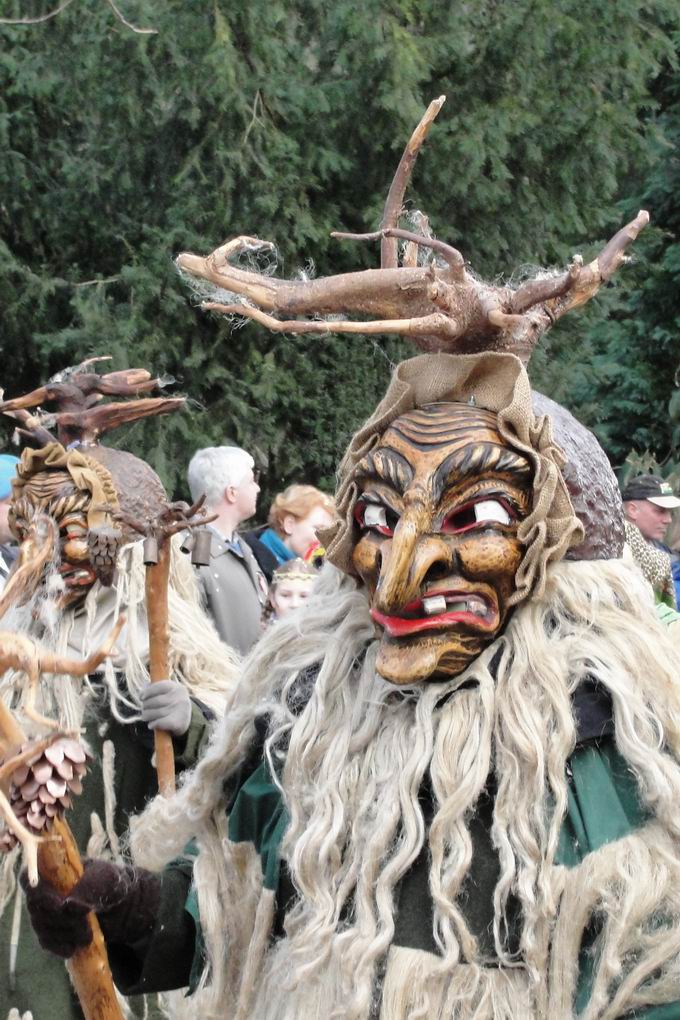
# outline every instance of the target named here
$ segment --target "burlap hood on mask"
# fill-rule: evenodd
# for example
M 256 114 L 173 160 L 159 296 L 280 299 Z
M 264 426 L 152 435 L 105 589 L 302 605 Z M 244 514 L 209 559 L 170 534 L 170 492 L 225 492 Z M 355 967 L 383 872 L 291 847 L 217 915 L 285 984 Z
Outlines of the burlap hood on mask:
M 510 354 L 483 353 L 474 355 L 428 354 L 405 361 L 396 368 L 386 395 L 370 418 L 355 434 L 340 464 L 336 500 L 340 521 L 322 533 L 328 559 L 345 573 L 354 574 L 351 556 L 355 542 L 353 513 L 358 494 L 357 467 L 367 453 L 377 446 L 387 427 L 399 416 L 423 405 L 442 401 L 465 403 L 474 401 L 475 406 L 498 414 L 498 432 L 511 447 L 526 457 L 534 470 L 531 514 L 519 524 L 518 537 L 526 551 L 516 576 L 516 590 L 510 601 L 514 604 L 527 597 L 530 592 L 543 590 L 546 565 L 563 557 L 570 546 L 578 544 L 584 536 L 584 530 L 573 509 L 560 469 L 564 463 L 564 454 L 554 442 L 549 417 L 533 415 L 530 381 L 519 359 Z
M 24 449 L 17 470 L 17 475 L 13 482 L 13 500 L 18 500 L 23 494 L 24 487 L 31 478 L 41 471 L 64 470 L 68 472 L 76 488 L 90 493 L 92 498 L 87 513 L 88 528 L 92 529 L 102 526 L 107 515 L 100 509 L 104 504 L 117 509 L 119 504 L 117 492 L 110 473 L 104 466 L 77 449 L 67 450 L 57 441 L 39 449 Z

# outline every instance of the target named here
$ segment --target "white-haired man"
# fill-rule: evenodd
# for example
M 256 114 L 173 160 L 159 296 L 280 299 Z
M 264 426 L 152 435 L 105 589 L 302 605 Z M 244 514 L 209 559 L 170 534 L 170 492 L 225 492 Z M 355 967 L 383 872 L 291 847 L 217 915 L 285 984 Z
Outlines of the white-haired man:
M 222 640 L 242 654 L 246 654 L 261 634 L 262 612 L 267 593 L 266 581 L 249 547 L 238 535 L 238 526 L 255 514 L 259 487 L 255 478 L 253 458 L 244 449 L 228 446 L 203 448 L 195 453 L 188 467 L 188 483 L 194 501 L 205 493 L 207 509 L 218 516 L 210 527 L 212 532 L 210 564 L 199 569 L 208 607 Z

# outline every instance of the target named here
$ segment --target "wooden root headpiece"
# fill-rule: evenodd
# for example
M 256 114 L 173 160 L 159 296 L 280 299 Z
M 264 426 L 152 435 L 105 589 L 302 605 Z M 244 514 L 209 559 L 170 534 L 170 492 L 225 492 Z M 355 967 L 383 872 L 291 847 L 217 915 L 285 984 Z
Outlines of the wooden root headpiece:
M 526 364 L 542 334 L 564 314 L 588 302 L 626 259 L 625 250 L 649 220 L 648 212 L 640 211 L 634 220 L 621 229 L 588 266 L 577 255 L 563 272 L 542 272 L 515 288 L 485 283 L 468 270 L 462 253 L 431 235 L 426 217 L 418 213 L 418 234 L 398 227 L 404 195 L 418 152 L 444 101 L 443 96 L 432 102 L 407 144 L 388 193 L 380 229 L 369 234 L 334 233 L 330 235 L 344 240 L 381 242 L 381 268 L 308 280 L 280 280 L 237 266 L 236 259 L 260 250 L 274 251 L 273 243 L 244 235 L 226 242 L 205 258 L 184 252 L 175 260 L 179 269 L 205 294 L 211 287 L 217 300 L 203 302 L 203 309 L 254 320 L 275 332 L 326 334 L 330 333 L 395 334 L 410 338 L 419 349 L 430 352 L 469 353 L 492 351 L 514 353 Z M 398 262 L 398 240 L 405 242 L 401 266 Z M 347 318 L 325 321 L 324 316 L 340 316 Z
M 20 434 L 42 446 L 58 441 L 65 448 L 80 445 L 95 445 L 101 436 L 126 423 L 152 416 L 170 413 L 184 405 L 186 398 L 178 397 L 139 398 L 139 395 L 164 386 L 163 381 L 140 368 L 100 374 L 90 368 L 95 363 L 111 359 L 107 356 L 88 359 L 59 373 L 42 386 L 21 397 L 0 402 L 0 411 L 18 422 Z M 124 402 L 101 403 L 107 395 L 138 398 Z M 50 413 L 43 412 L 40 406 L 46 403 L 56 404 L 56 409 Z M 37 410 L 36 414 L 30 414 L 28 408 Z M 56 436 L 49 430 L 56 429 Z
M 181 409 L 186 402 L 184 397 L 143 397 L 139 395 L 163 386 L 164 381 L 139 368 L 101 374 L 92 369 L 93 364 L 109 358 L 91 358 L 54 376 L 46 384 L 25 395 L 0 403 L 0 411 L 19 423 L 18 432 L 41 448 L 24 450 L 14 483 L 10 522 L 17 537 L 22 540 L 35 513 L 44 513 L 59 521 L 68 513 L 81 515 L 86 530 L 87 560 L 81 558 L 84 568 L 90 567 L 103 584 L 111 585 L 120 545 L 137 537 L 127 526 L 114 526 L 113 513 L 119 511 L 144 519 L 155 517 L 168 503 L 162 482 L 148 464 L 132 454 L 98 444 L 99 437 L 124 424 Z M 125 402 L 102 402 L 109 396 L 133 397 Z M 51 402 L 55 410 L 45 413 L 40 405 Z

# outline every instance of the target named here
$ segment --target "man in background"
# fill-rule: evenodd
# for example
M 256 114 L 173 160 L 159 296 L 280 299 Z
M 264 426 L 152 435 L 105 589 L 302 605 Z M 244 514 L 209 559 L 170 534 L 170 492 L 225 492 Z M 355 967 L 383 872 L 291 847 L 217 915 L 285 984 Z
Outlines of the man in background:
M 671 569 L 671 552 L 662 542 L 672 518 L 671 511 L 680 507 L 680 498 L 676 497 L 671 486 L 660 477 L 653 475 L 640 475 L 627 482 L 622 494 L 625 517 L 626 540 L 638 565 L 653 588 L 657 601 L 677 609 L 675 592 Z
M 262 614 L 267 595 L 266 581 L 251 550 L 238 534 L 239 526 L 254 515 L 260 490 L 254 475 L 254 461 L 250 454 L 238 447 L 221 446 L 201 449 L 195 453 L 188 467 L 188 484 L 194 501 L 205 493 L 207 512 L 218 515 L 210 526 L 211 536 L 210 565 L 198 568 L 209 611 L 222 640 L 244 656 L 262 634 Z M 192 544 L 189 536 L 185 548 Z
M 18 458 L 8 454 L 0 454 L 0 591 L 3 587 L 17 554 L 17 548 L 8 523 L 8 515 L 12 492 L 11 482 L 15 475 Z

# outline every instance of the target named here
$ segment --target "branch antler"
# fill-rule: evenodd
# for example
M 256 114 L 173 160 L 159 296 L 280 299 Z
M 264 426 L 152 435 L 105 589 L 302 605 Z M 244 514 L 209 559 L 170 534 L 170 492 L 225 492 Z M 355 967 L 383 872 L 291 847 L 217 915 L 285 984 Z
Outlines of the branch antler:
M 175 261 L 181 272 L 199 284 L 205 294 L 205 282 L 215 289 L 215 299 L 202 302 L 202 309 L 253 320 L 276 332 L 324 334 L 337 333 L 395 334 L 410 338 L 420 350 L 470 353 L 489 350 L 514 353 L 526 363 L 539 339 L 559 317 L 590 300 L 626 259 L 625 251 L 650 219 L 644 210 L 612 238 L 595 260 L 585 267 L 578 255 L 562 273 L 541 273 L 517 287 L 488 285 L 466 269 L 464 256 L 453 246 L 428 236 L 427 218 L 419 213 L 421 235 L 398 227 L 403 198 L 418 152 L 445 98 L 432 102 L 405 149 L 390 188 L 380 230 L 364 234 L 332 233 L 341 240 L 381 242 L 381 268 L 307 280 L 279 280 L 235 265 L 237 257 L 261 249 L 274 250 L 274 244 L 246 235 L 230 239 L 205 258 L 183 252 Z M 397 239 L 407 242 L 402 266 L 397 265 Z M 429 264 L 417 266 L 417 251 L 429 252 Z
M 20 545 L 17 563 L 0 596 L 0 620 L 13 604 L 23 604 L 32 596 L 43 575 L 43 569 L 54 554 L 57 541 L 57 529 L 53 520 L 45 514 L 35 514 L 23 540 Z
M 131 369 L 101 374 L 90 370 L 92 364 L 111 359 L 107 356 L 89 359 L 60 373 L 42 386 L 23 396 L 0 402 L 0 412 L 12 417 L 22 425 L 21 433 L 30 435 L 42 445 L 55 440 L 45 425 L 57 426 L 58 440 L 65 446 L 80 443 L 93 444 L 102 435 L 126 423 L 153 415 L 168 414 L 184 405 L 185 398 L 140 398 L 139 395 L 164 386 L 163 381 L 143 369 Z M 52 415 L 29 415 L 27 408 L 38 408 L 45 402 L 55 403 L 58 407 Z M 100 403 L 107 396 L 135 397 L 139 398 L 123 402 Z
M 35 885 L 37 881 L 38 848 L 53 819 L 60 816 L 70 804 L 70 795 L 80 793 L 80 779 L 85 771 L 86 754 L 73 734 L 60 733 L 58 723 L 37 713 L 34 707 L 37 688 L 42 673 L 82 677 L 93 671 L 109 656 L 125 622 L 125 617 L 121 616 L 103 645 L 84 660 L 72 660 L 44 651 L 25 635 L 0 631 L 0 678 L 10 669 L 25 674 L 29 683 L 23 692 L 19 707 L 25 717 L 53 731 L 46 737 L 30 740 L 4 701 L 0 697 L 0 817 L 7 827 L 0 834 L 0 851 L 12 848 L 12 836 L 22 845 L 31 883 Z M 65 756 L 74 764 L 62 764 Z
M 431 102 L 412 135 L 404 150 L 389 190 L 384 209 L 381 227 L 381 268 L 396 268 L 398 264 L 398 252 L 395 234 L 390 231 L 397 227 L 402 211 L 403 200 L 417 157 L 431 126 L 444 104 L 446 97 L 441 96 Z

